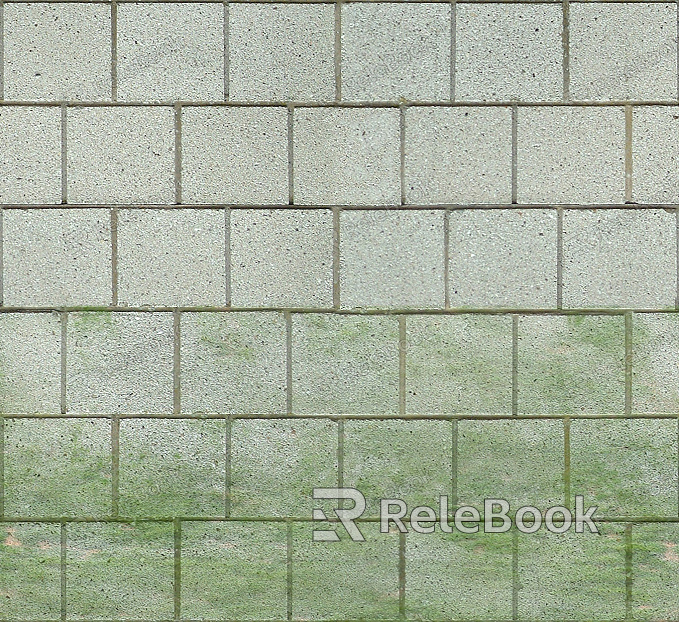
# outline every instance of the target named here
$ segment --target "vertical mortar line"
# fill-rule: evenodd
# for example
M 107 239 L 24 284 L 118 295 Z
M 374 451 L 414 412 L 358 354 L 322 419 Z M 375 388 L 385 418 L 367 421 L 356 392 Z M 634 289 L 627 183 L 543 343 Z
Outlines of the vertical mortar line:
M 405 118 L 406 108 L 404 104 L 399 104 L 399 126 L 400 148 L 400 165 L 399 172 L 401 196 L 400 201 L 401 205 L 406 205 L 406 192 L 405 169 L 405 160 L 406 122 Z
M 340 208 L 336 207 L 333 207 L 333 308 L 337 311 L 340 307 Z
M 223 55 L 224 75 L 223 77 L 224 101 L 228 101 L 230 97 L 230 47 L 229 26 L 229 2 L 225 1 L 223 5 Z
M 565 507 L 570 508 L 571 506 L 571 481 L 570 462 L 571 458 L 570 443 L 570 431 L 571 421 L 570 417 L 566 416 L 563 421 L 564 427 L 564 503 Z
M 226 298 L 225 302 L 227 307 L 231 306 L 232 291 L 231 272 L 231 208 L 226 208 L 224 213 L 225 223 L 225 298 Z
M 338 419 L 337 436 L 338 434 L 337 443 L 337 463 L 338 475 L 337 480 L 338 484 L 338 488 L 342 488 L 344 485 L 344 454 L 345 432 L 345 422 L 343 418 Z M 341 505 L 343 500 L 339 500 Z
M 111 98 L 113 102 L 117 101 L 117 63 L 118 59 L 117 48 L 117 33 L 118 29 L 117 24 L 117 0 L 112 0 L 111 3 Z
M 4 1 L 0 0 L 0 100 L 4 100 Z
M 449 236 L 450 222 L 450 210 L 446 209 L 443 216 L 444 224 L 443 238 L 444 244 L 444 258 L 443 256 L 444 264 L 443 268 L 444 278 L 444 308 L 449 310 L 450 306 L 449 261 L 450 262 Z
M 406 414 L 406 332 L 406 316 L 401 315 L 398 317 L 399 335 L 398 349 L 399 359 L 399 414 L 404 415 Z
M 511 108 L 511 139 L 512 143 L 511 176 L 511 200 L 512 204 L 516 204 L 518 195 L 517 186 L 517 167 L 518 145 L 518 106 L 514 104 Z
M 66 389 L 67 359 L 66 355 L 67 347 L 67 332 L 68 312 L 63 311 L 60 316 L 61 326 L 61 336 L 60 369 L 60 408 L 61 414 L 65 414 L 67 410 Z
M 67 180 L 67 105 L 63 102 L 61 105 L 61 187 L 61 203 L 65 205 L 68 201 Z
M 173 589 L 174 611 L 174 620 L 179 620 L 181 616 L 181 549 L 182 527 L 180 519 L 174 518 L 173 522 L 174 556 L 174 574 Z
M 632 349 L 633 327 L 633 317 L 631 312 L 625 312 L 625 362 L 624 367 L 625 389 L 625 415 L 630 417 L 632 410 L 632 362 L 633 356 Z
M 67 564 L 67 524 L 63 520 L 60 524 L 60 618 L 62 621 L 66 620 L 67 608 L 66 592 L 67 586 L 67 576 L 66 572 Z
M 110 216 L 111 240 L 111 268 L 112 290 L 112 306 L 118 306 L 118 208 L 113 207 L 111 210 Z
M 675 212 L 675 239 L 676 261 L 675 269 L 676 275 L 676 286 L 675 309 L 679 309 L 679 207 Z
M 5 510 L 4 506 L 5 490 L 5 477 L 4 473 L 5 451 L 5 422 L 4 415 L 0 413 L 0 520 L 4 519 Z
M 560 206 L 557 210 L 557 290 L 557 309 L 563 309 L 563 219 L 564 215 L 563 210 Z
M 116 518 L 119 514 L 119 476 L 120 454 L 120 419 L 116 414 L 111 421 L 111 440 L 112 462 L 112 502 L 111 515 Z
M 4 302 L 4 210 L 0 207 L 0 306 L 3 306 Z
M 450 26 L 451 30 L 450 37 L 450 100 L 451 102 L 455 101 L 456 95 L 456 19 L 457 5 L 456 0 L 451 0 L 450 4 L 451 14 L 451 22 Z
M 633 160 L 632 151 L 633 107 L 630 105 L 625 105 L 625 166 L 625 202 L 631 202 L 633 195 Z
M 456 510 L 458 505 L 458 446 L 459 422 L 456 418 L 451 421 L 452 430 L 451 455 L 451 473 L 452 477 L 451 492 L 451 505 L 453 510 Z
M 294 205 L 294 145 L 293 138 L 294 116 L 294 105 L 289 104 L 287 108 L 288 112 L 288 122 L 287 126 L 288 134 L 288 198 L 289 205 Z
M 174 163 L 175 167 L 174 174 L 175 196 L 175 204 L 182 204 L 182 106 L 178 102 L 174 107 L 175 117 L 175 125 L 174 148 L 175 152 Z
M 512 620 L 519 620 L 518 604 L 520 586 L 519 567 L 519 543 L 518 530 L 513 528 L 512 533 L 512 602 L 511 606 L 512 612 Z
M 518 416 L 518 335 L 519 317 L 513 314 L 512 319 L 512 416 Z
M 292 522 L 289 520 L 286 521 L 286 588 L 287 620 L 292 620 L 293 606 L 293 553 L 293 543 Z
M 677 422 L 677 448 L 678 446 L 677 453 L 677 472 L 679 476 L 679 417 L 678 415 Z M 678 517 L 679 515 L 679 489 L 678 487 L 677 493 L 678 497 L 677 502 L 678 500 Z
M 231 454 L 232 456 L 232 417 L 227 414 L 225 422 L 225 514 L 226 518 L 230 518 L 231 514 L 231 493 L 232 471 Z
M 181 386 L 180 379 L 181 357 L 181 312 L 176 308 L 173 313 L 173 365 L 173 412 L 176 416 L 181 413 Z
M 286 412 L 288 415 L 292 414 L 293 397 L 292 390 L 293 373 L 292 372 L 292 316 L 289 311 L 285 311 L 284 315 L 286 326 Z
M 342 97 L 341 61 L 341 48 L 342 26 L 341 22 L 342 0 L 336 0 L 334 7 L 334 66 L 335 88 L 335 101 L 341 101 Z
M 399 546 L 398 550 L 399 562 L 399 619 L 404 620 L 406 616 L 406 549 L 406 534 L 400 531 L 399 532 Z
M 563 74 L 563 100 L 566 102 L 570 101 L 570 14 L 569 0 L 563 0 L 562 9 L 562 52 Z
M 677 0 L 677 4 L 676 8 L 677 14 L 677 24 L 676 29 L 677 27 L 676 35 L 678 44 L 677 49 L 677 86 L 676 84 L 677 90 L 677 100 L 679 103 L 679 0 Z
M 632 531 L 632 522 L 625 525 L 624 537 L 625 543 L 625 620 L 633 620 L 633 602 L 632 598 L 633 580 L 633 554 Z

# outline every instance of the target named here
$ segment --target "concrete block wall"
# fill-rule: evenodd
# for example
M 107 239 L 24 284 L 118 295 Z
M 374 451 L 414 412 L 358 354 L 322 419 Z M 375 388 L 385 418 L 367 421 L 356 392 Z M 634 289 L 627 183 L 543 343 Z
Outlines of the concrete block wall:
M 0 620 L 211 620 L 673 620 L 679 617 L 679 71 L 676 2 L 466 1 L 48 1 L 0 0 Z M 412 508 L 448 495 L 452 508 L 497 496 L 520 505 L 572 507 L 578 494 L 597 507 L 601 534 L 378 533 L 379 498 L 400 496 Z M 363 542 L 313 543 L 312 487 L 357 486 L 368 498 Z

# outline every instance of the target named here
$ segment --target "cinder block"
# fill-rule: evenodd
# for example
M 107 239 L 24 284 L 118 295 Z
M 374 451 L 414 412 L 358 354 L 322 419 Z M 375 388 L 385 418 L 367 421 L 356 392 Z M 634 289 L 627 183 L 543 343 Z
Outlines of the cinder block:
M 482 510 L 485 498 L 499 498 L 508 501 L 512 512 L 524 505 L 532 505 L 541 508 L 564 504 L 564 434 L 562 421 L 534 420 L 489 420 L 479 421 L 461 420 L 458 425 L 458 491 L 459 505 L 471 505 Z
M 30 619 L 35 620 L 58 619 L 60 615 L 60 525 L 52 523 L 2 523 L 2 538 L 0 542 L 0 571 L 2 575 L 3 596 L 0 600 L 0 618 L 5 619 Z
M 2 313 L 0 317 L 0 413 L 28 413 L 51 414 L 60 412 L 61 377 L 60 370 L 61 340 L 60 317 L 55 313 Z
M 402 308 L 442 308 L 445 302 L 444 269 L 444 214 L 440 211 L 395 211 L 377 210 L 359 211 L 344 211 L 340 218 L 340 287 L 341 305 L 345 308 L 363 307 Z
M 110 7 L 105 4 L 34 3 L 26 4 L 8 4 L 4 10 L 4 98 L 10 100 L 41 100 L 56 101 L 61 100 L 102 101 L 111 99 L 111 38 Z
M 66 395 L 68 412 L 79 413 L 125 414 L 171 413 L 173 401 L 173 319 L 171 313 L 134 313 L 80 312 L 68 316 L 67 343 Z
M 224 96 L 224 10 L 220 4 L 189 3 L 138 3 L 122 4 L 118 7 L 117 22 L 118 44 L 117 72 L 118 96 L 121 101 L 166 101 L 183 100 L 195 101 L 222 100 Z
M 677 99 L 677 58 L 676 29 L 677 16 L 675 3 L 657 3 L 641 2 L 604 5 L 575 3 L 570 8 L 570 93 L 573 98 L 581 100 L 658 100 Z
M 294 314 L 292 321 L 292 357 L 293 411 L 299 414 L 333 413 L 380 414 L 392 414 L 398 412 L 399 329 L 397 318 L 381 316 L 361 316 Z
M 230 204 L 288 204 L 288 169 L 287 110 L 281 107 L 187 107 L 182 110 L 182 200 L 187 203 Z
M 625 199 L 624 155 L 625 141 L 625 122 L 623 109 L 618 107 L 554 107 L 522 108 L 518 111 L 517 126 L 518 141 L 517 150 L 517 195 L 519 203 L 564 203 L 577 204 L 622 203 Z
M 247 101 L 324 101 L 333 100 L 335 96 L 334 55 L 334 9 L 332 5 L 316 4 L 234 4 L 229 7 L 229 95 L 232 100 Z
M 406 110 L 405 182 L 406 186 L 406 202 L 412 204 L 422 204 L 511 203 L 511 173 L 512 163 L 511 112 L 509 108 L 499 107 L 443 108 L 413 107 Z
M 349 205 L 395 205 L 400 203 L 400 161 L 399 110 L 384 108 L 301 108 L 294 111 L 293 151 L 294 155 L 294 199 L 297 204 L 326 205 L 344 204 Z
M 524 316 L 519 318 L 518 335 L 518 408 L 520 413 L 543 414 L 623 413 L 625 405 L 625 319 L 621 316 Z
M 293 420 L 267 420 L 245 419 L 234 421 L 232 425 L 231 450 L 231 513 L 235 516 L 293 516 L 304 517 L 311 516 L 315 503 L 312 499 L 312 489 L 316 487 L 334 487 L 338 485 L 337 456 L 338 438 L 337 423 L 326 420 L 297 419 Z
M 436 532 L 429 534 L 408 533 L 406 540 L 405 562 L 406 566 L 406 618 L 421 620 L 450 619 L 512 619 L 512 552 L 511 535 L 506 533 L 492 533 L 462 534 L 457 531 L 451 534 L 442 534 L 437 528 Z
M 286 331 L 284 317 L 278 313 L 203 313 L 182 313 L 181 320 L 181 403 L 183 413 L 200 414 L 212 413 L 229 414 L 267 414 L 284 413 L 286 409 Z
M 355 3 L 342 5 L 342 98 L 349 101 L 376 100 L 439 100 L 448 99 L 450 95 L 450 79 L 451 29 L 450 8 L 447 4 Z
M 173 548 L 173 528 L 171 523 L 137 523 L 133 524 L 74 523 L 67 525 L 66 574 L 68 578 L 66 588 L 67 619 L 127 619 L 148 620 L 160 618 L 169 619 L 173 614 L 173 587 L 174 571 Z
M 182 616 L 187 619 L 280 619 L 285 619 L 287 611 L 286 600 L 287 588 L 286 527 L 283 523 L 243 522 L 182 522 L 182 559 L 181 606 Z
M 103 204 L 110 203 L 145 203 L 166 204 L 174 202 L 174 111 L 168 107 L 95 107 L 91 108 L 74 108 L 68 110 L 67 152 L 68 200 L 73 203 Z
M 563 239 L 563 303 L 565 307 L 600 307 L 674 308 L 676 293 L 676 215 L 662 210 L 577 210 L 564 212 Z
M 642 106 L 633 108 L 632 135 L 633 163 L 632 169 L 633 177 L 632 189 L 634 201 L 644 203 L 679 203 L 679 178 L 675 175 L 679 162 L 679 107 Z
M 456 10 L 456 37 L 455 94 L 457 99 L 477 101 L 559 101 L 563 95 L 562 46 L 562 9 L 561 5 L 537 4 L 460 4 Z
M 231 214 L 231 282 L 232 304 L 238 307 L 316 307 L 331 308 L 333 303 L 333 216 L 329 210 L 258 210 L 234 210 Z
M 42 306 L 105 305 L 111 304 L 112 297 L 111 276 L 111 244 L 110 215 L 108 210 L 72 210 L 50 209 L 46 210 L 7 210 L 3 215 L 3 272 L 4 303 L 8 305 Z
M 557 216 L 554 210 L 454 210 L 449 215 L 449 302 L 452 307 L 554 308 L 556 304 L 557 284 Z
M 669 419 L 631 419 L 627 420 L 572 420 L 571 425 L 570 443 L 571 447 L 571 489 L 574 494 L 584 494 L 586 504 L 599 506 L 598 516 L 677 516 L 677 421 Z
M 406 409 L 409 414 L 512 414 L 512 319 L 506 316 L 468 315 L 444 316 L 408 316 L 406 320 L 407 332 L 406 345 Z
M 589 533 L 587 526 L 584 533 L 553 534 L 544 530 L 531 534 L 519 534 L 518 549 L 518 580 L 522 587 L 518 594 L 518 610 L 520 618 L 533 619 L 554 619 L 566 617 L 570 619 L 593 620 L 621 619 L 625 617 L 626 588 L 624 527 L 617 524 L 598 524 L 601 535 Z
M 118 288 L 119 304 L 134 306 L 175 306 L 224 305 L 226 300 L 225 219 L 223 211 L 211 210 L 133 210 L 120 210 L 118 217 Z
M 18 516 L 109 516 L 111 508 L 111 422 L 104 419 L 17 419 L 5 421 L 5 510 L 8 515 Z
M 120 514 L 127 517 L 190 516 L 219 516 L 224 514 L 225 502 L 225 466 L 226 444 L 225 422 L 221 420 L 153 419 L 123 419 L 120 423 Z
M 0 202 L 7 204 L 61 203 L 61 122 L 60 109 L 53 107 L 4 107 L 0 107 Z
M 380 499 L 392 498 L 406 501 L 409 511 L 420 505 L 437 508 L 440 495 L 451 495 L 453 483 L 452 462 L 453 445 L 452 438 L 452 423 L 448 421 L 403 420 L 383 421 L 347 420 L 344 429 L 344 486 L 357 488 L 365 495 L 367 502 L 366 516 L 380 516 Z
M 306 522 L 293 525 L 293 619 L 314 621 L 332 619 L 399 619 L 398 564 L 398 535 L 394 533 L 381 534 L 377 524 L 363 525 L 361 529 L 366 541 L 362 543 L 352 542 L 346 533 L 336 523 Z M 312 542 L 312 529 L 332 529 L 338 531 L 341 542 Z

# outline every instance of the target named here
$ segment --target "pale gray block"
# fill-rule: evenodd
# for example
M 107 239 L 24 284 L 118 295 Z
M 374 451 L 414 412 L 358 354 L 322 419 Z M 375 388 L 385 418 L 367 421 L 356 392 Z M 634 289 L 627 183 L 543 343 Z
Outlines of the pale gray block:
M 234 204 L 288 204 L 288 163 L 287 110 L 282 107 L 189 107 L 182 110 L 182 198 L 185 203 Z
M 398 372 L 399 368 L 399 331 L 397 319 L 393 317 L 307 314 L 294 314 L 292 320 L 292 352 L 293 412 L 301 414 L 331 413 L 356 414 L 394 414 L 398 412 L 399 394 Z
M 364 108 L 304 108 L 294 110 L 294 186 L 295 202 L 299 204 L 345 204 L 350 205 L 381 204 L 394 205 L 400 203 L 400 166 L 399 111 L 394 109 Z
M 444 214 L 440 211 L 420 211 L 354 210 L 342 212 L 340 219 L 340 280 L 341 304 L 343 308 L 368 307 L 393 308 L 443 308 L 445 301 L 444 272 Z
M 4 107 L 0 108 L 0 203 L 59 203 L 61 199 L 61 125 L 59 108 L 50 107 Z
M 168 107 L 97 107 L 93 108 L 74 108 L 68 110 L 68 198 L 71 203 L 142 203 L 165 204 L 174 202 L 174 111 Z
M 581 100 L 654 100 L 677 99 L 677 16 L 675 3 L 655 3 L 637 2 L 605 4 L 589 3 L 574 3 L 570 8 L 570 93 L 573 98 Z
M 136 210 L 120 210 L 118 218 L 118 286 L 119 304 L 134 306 L 179 306 L 224 305 L 226 300 L 225 225 L 224 211 L 218 210 Z
M 13 306 L 48 306 L 107 305 L 112 303 L 110 212 L 102 209 L 82 210 L 49 209 L 45 210 L 7 210 L 3 216 L 3 272 L 4 303 Z
M 563 92 L 562 53 L 562 5 L 536 4 L 458 4 L 456 18 L 457 29 L 456 38 L 455 93 L 457 99 L 480 101 L 552 101 L 561 99 Z
M 229 95 L 232 100 L 251 101 L 283 101 L 332 100 L 335 96 L 334 54 L 334 7 L 330 4 L 234 4 L 229 7 Z
M 518 113 L 517 178 L 518 203 L 576 203 L 585 204 L 608 203 L 622 203 L 625 197 L 624 155 L 625 145 L 625 126 L 624 109 L 616 107 L 544 107 L 540 108 L 521 108 Z
M 511 121 L 511 109 L 502 107 L 437 108 L 415 107 L 406 110 L 405 178 L 406 190 L 406 202 L 410 204 L 475 203 L 511 203 L 512 136 Z
M 557 216 L 555 210 L 453 210 L 449 217 L 449 299 L 451 307 L 523 307 L 552 308 L 556 307 L 557 281 Z
M 290 307 L 331 307 L 333 303 L 333 216 L 329 210 L 234 210 L 231 214 L 231 279 L 232 305 L 239 307 L 258 307 L 267 306 Z
M 436 100 L 449 99 L 450 93 L 451 18 L 449 5 L 430 3 L 387 3 L 352 3 L 342 5 L 342 98 L 350 101 L 375 100 Z
M 60 367 L 61 343 L 61 331 L 59 315 L 55 312 L 38 314 L 18 313 L 0 313 L 0 413 L 26 413 L 47 414 L 60 413 L 61 378 Z
M 4 8 L 4 97 L 9 100 L 59 100 L 102 101 L 111 99 L 111 38 L 110 7 L 105 4 L 75 4 L 51 3 L 9 4 Z
M 207 101 L 222 100 L 224 96 L 224 9 L 220 3 L 146 3 L 122 4 L 118 6 L 118 47 L 117 70 L 118 98 L 123 101 Z
M 171 313 L 136 313 L 80 312 L 68 316 L 66 387 L 67 409 L 71 413 L 120 414 L 172 413 L 173 401 L 173 317 Z
M 183 313 L 181 317 L 181 412 L 192 414 L 280 414 L 286 412 L 286 325 L 281 313 L 255 313 L 251 312 L 203 313 Z
M 679 202 L 679 140 L 679 107 L 644 107 L 633 108 L 632 136 L 633 174 L 632 194 L 635 201 L 645 203 L 675 203 Z
M 662 210 L 588 210 L 566 211 L 564 215 L 563 238 L 564 259 L 563 272 L 563 303 L 565 307 L 599 307 L 674 308 L 677 284 L 676 245 L 676 215 Z

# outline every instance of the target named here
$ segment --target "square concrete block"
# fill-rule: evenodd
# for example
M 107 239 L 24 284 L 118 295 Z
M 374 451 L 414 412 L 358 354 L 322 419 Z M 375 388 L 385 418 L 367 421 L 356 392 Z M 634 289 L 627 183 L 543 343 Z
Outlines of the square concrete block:
M 72 523 L 67 526 L 66 587 L 67 619 L 127 619 L 148 620 L 160 618 L 169 619 L 173 613 L 173 585 L 174 571 L 173 548 L 173 527 L 171 523 L 108 524 L 103 523 Z
M 401 499 L 407 503 L 409 511 L 420 505 L 437 507 L 440 494 L 450 496 L 453 485 L 452 456 L 453 452 L 452 423 L 448 421 L 400 420 L 384 421 L 369 421 L 347 420 L 344 429 L 344 486 L 358 488 L 366 497 L 367 505 L 365 516 L 380 516 L 380 499 Z
M 518 594 L 518 610 L 520 618 L 542 620 L 550 619 L 595 620 L 624 619 L 625 615 L 625 604 L 626 590 L 624 527 L 617 524 L 598 524 L 600 534 L 591 534 L 585 526 L 585 533 L 554 534 L 544 530 L 531 534 L 519 534 L 518 551 L 518 580 L 521 588 Z
M 129 414 L 172 413 L 173 398 L 173 318 L 171 313 L 132 313 L 83 312 L 70 314 L 68 318 L 67 339 L 66 399 L 68 412 L 79 413 Z
M 564 504 L 564 430 L 562 421 L 534 420 L 475 421 L 461 420 L 458 429 L 458 491 L 459 505 L 471 505 L 483 512 L 484 498 L 498 498 L 507 500 L 514 511 L 524 505 L 532 505 L 541 508 Z
M 226 300 L 225 220 L 223 211 L 211 210 L 135 210 L 120 210 L 118 217 L 118 288 L 119 304 L 134 306 L 177 306 L 224 305 Z
M 519 318 L 518 335 L 518 408 L 520 413 L 537 414 L 557 414 L 612 413 L 623 414 L 625 405 L 625 319 L 621 316 L 524 316 Z
M 338 485 L 337 456 L 338 438 L 337 423 L 332 421 L 304 419 L 274 421 L 257 419 L 246 419 L 233 421 L 231 440 L 231 515 L 236 516 L 289 516 L 310 517 L 317 502 L 312 499 L 312 490 L 316 487 L 334 487 Z
M 111 273 L 111 243 L 110 214 L 108 210 L 72 210 L 51 209 L 47 210 L 6 210 L 3 215 L 3 279 L 4 303 L 8 305 L 42 306 L 109 305 L 112 300 Z
M 4 97 L 8 100 L 46 100 L 50 101 L 67 100 L 103 101 L 111 99 L 111 10 L 106 4 L 24 3 L 6 5 L 4 12 Z
M 361 529 L 366 541 L 361 543 L 351 541 L 343 528 L 336 523 L 293 523 L 293 585 L 293 620 L 370 619 L 383 619 L 394 620 L 399 618 L 398 565 L 398 548 L 399 538 L 396 533 L 380 534 L 378 524 L 362 524 Z M 337 531 L 341 542 L 312 542 L 313 529 L 332 529 Z
M 0 413 L 28 413 L 51 414 L 60 412 L 61 376 L 60 370 L 61 342 L 61 327 L 59 315 L 55 313 L 2 313 L 0 317 Z
M 14 516 L 109 516 L 111 509 L 111 422 L 105 419 L 15 419 L 5 421 L 5 513 Z
M 414 100 L 437 100 L 448 99 L 450 95 L 450 81 L 451 29 L 450 7 L 445 4 L 357 3 L 342 5 L 342 99 L 353 101 Z
M 294 196 L 296 204 L 396 205 L 400 203 L 400 161 L 399 110 L 382 108 L 301 108 L 294 111 L 293 151 L 294 155 Z
M 187 107 L 182 110 L 182 199 L 184 203 L 233 204 L 287 204 L 289 196 L 288 187 L 288 165 L 287 110 L 282 107 Z
M 286 330 L 284 316 L 278 313 L 203 313 L 182 313 L 181 320 L 181 404 L 183 413 L 200 414 L 218 413 L 223 414 L 273 414 L 286 412 Z
M 13 619 L 54 620 L 60 617 L 60 524 L 16 523 L 3 523 L 1 527 L 0 552 L 0 572 L 2 576 L 3 597 L 0 601 L 0 617 L 4 620 Z
M 377 308 L 442 308 L 445 302 L 444 269 L 444 214 L 440 211 L 416 211 L 343 211 L 340 217 L 340 287 L 342 308 L 370 307 Z
M 118 42 L 117 76 L 118 80 L 118 98 L 123 101 L 162 101 L 187 100 L 191 101 L 222 100 L 224 96 L 224 10 L 220 4 L 189 3 L 139 3 L 121 4 L 118 8 L 117 26 Z
M 675 3 L 653 3 L 642 2 L 605 5 L 575 3 L 570 8 L 570 92 L 572 97 L 579 100 L 658 100 L 675 99 L 677 95 L 677 16 Z
M 419 620 L 464 619 L 512 619 L 512 552 L 511 535 L 506 533 L 443 534 L 437 528 L 436 532 L 429 534 L 408 533 L 406 540 L 406 618 Z
M 517 128 L 517 195 L 519 203 L 566 203 L 570 204 L 623 203 L 625 198 L 624 153 L 625 145 L 625 121 L 623 108 L 615 107 L 555 107 L 521 108 L 518 113 Z
M 477 101 L 551 101 L 560 100 L 563 94 L 562 53 L 562 7 L 558 5 L 540 4 L 460 4 L 456 10 L 456 37 L 455 94 L 457 99 Z
M 666 314 L 635 314 L 633 318 L 632 410 L 637 413 L 676 413 L 679 409 L 679 316 L 672 313 Z
M 426 204 L 511 203 L 512 134 L 510 109 L 502 107 L 473 107 L 467 108 L 415 107 L 406 109 L 405 181 L 406 185 L 406 202 L 410 204 Z
M 7 204 L 61 203 L 61 114 L 58 107 L 8 107 L 2 106 L 0 110 L 0 202 Z
M 123 419 L 120 423 L 120 514 L 129 517 L 207 516 L 223 515 L 225 506 L 225 485 L 226 423 L 222 420 L 142 419 Z
M 472 315 L 450 316 L 408 316 L 406 320 L 407 331 L 406 344 L 406 412 L 416 414 L 512 414 L 512 319 L 508 316 Z
M 563 303 L 565 307 L 599 307 L 674 308 L 677 282 L 676 248 L 676 215 L 662 210 L 579 210 L 564 212 L 563 239 Z
M 557 271 L 557 216 L 554 210 L 453 210 L 449 216 L 449 302 L 451 307 L 476 308 L 486 307 L 523 308 L 552 308 L 556 307 Z
M 598 505 L 598 516 L 676 516 L 678 499 L 677 480 L 677 421 L 669 419 L 633 419 L 629 420 L 572 420 L 571 425 L 570 441 L 571 451 L 571 489 L 573 494 L 584 494 L 586 505 Z
M 334 9 L 332 5 L 316 4 L 234 4 L 229 6 L 229 95 L 232 100 L 245 101 L 324 101 L 333 100 L 335 96 L 334 53 Z
M 632 135 L 633 164 L 632 168 L 633 180 L 632 190 L 634 201 L 644 203 L 679 203 L 679 177 L 675 174 L 679 164 L 679 108 L 675 107 L 644 106 L 633 108 Z
M 183 619 L 229 619 L 233 620 L 258 619 L 285 619 L 287 608 L 286 602 L 287 586 L 286 527 L 283 523 L 249 522 L 182 522 L 182 553 L 181 610 Z
M 330 210 L 232 210 L 231 215 L 230 242 L 232 304 L 237 307 L 317 307 L 330 308 L 333 304 L 333 216 Z
M 359 316 L 295 314 L 292 319 L 292 358 L 293 412 L 300 414 L 340 413 L 347 414 L 393 414 L 398 412 L 399 392 L 399 328 L 397 318 L 380 316 Z
M 97 107 L 93 108 L 74 108 L 68 110 L 67 155 L 68 202 L 93 204 L 100 203 L 145 203 L 166 204 L 174 202 L 175 187 L 174 180 L 174 111 L 168 107 Z

